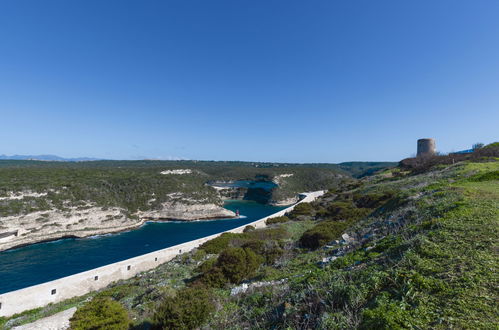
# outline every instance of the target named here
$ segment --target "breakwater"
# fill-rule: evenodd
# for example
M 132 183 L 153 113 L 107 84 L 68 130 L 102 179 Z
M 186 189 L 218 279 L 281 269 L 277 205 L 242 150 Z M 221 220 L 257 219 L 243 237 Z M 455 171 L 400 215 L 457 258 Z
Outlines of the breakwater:
M 50 303 L 56 303 L 76 296 L 80 296 L 92 291 L 104 288 L 111 283 L 119 280 L 131 278 L 139 273 L 150 270 L 180 254 L 187 252 L 212 239 L 226 232 L 241 233 L 248 224 L 258 228 L 266 227 L 265 221 L 269 218 L 283 215 L 291 210 L 299 203 L 312 201 L 324 194 L 324 190 L 301 194 L 305 197 L 296 204 L 263 218 L 236 228 L 211 235 L 163 249 L 152 252 L 128 259 L 51 281 L 6 293 L 0 295 L 0 316 L 9 316 L 27 310 L 45 306 Z

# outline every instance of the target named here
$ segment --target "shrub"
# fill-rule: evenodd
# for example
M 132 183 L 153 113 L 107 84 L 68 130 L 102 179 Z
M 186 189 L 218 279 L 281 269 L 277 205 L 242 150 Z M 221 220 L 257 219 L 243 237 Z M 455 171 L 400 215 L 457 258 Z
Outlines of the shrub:
M 469 178 L 470 181 L 474 181 L 479 182 L 488 181 L 499 180 L 499 171 L 493 171 L 485 173 L 475 175 Z
M 263 257 L 259 256 L 252 250 L 248 248 L 226 248 L 219 256 L 216 262 L 211 269 L 204 273 L 202 277 L 202 282 L 210 286 L 217 287 L 222 287 L 227 283 L 238 283 L 254 275 L 259 266 L 263 261 Z
M 225 286 L 229 281 L 225 276 L 221 269 L 215 266 L 214 266 L 202 274 L 202 276 L 196 281 L 200 281 L 198 283 L 206 285 L 210 287 L 216 287 L 221 288 Z
M 377 300 L 377 307 L 370 309 L 365 309 L 362 314 L 362 322 L 360 325 L 360 329 L 397 329 L 412 328 L 410 314 L 407 310 L 407 306 L 404 306 L 389 299 L 385 293 L 381 293 Z
M 370 209 L 364 208 L 358 208 L 350 201 L 346 202 L 334 202 L 328 207 L 328 211 L 330 215 L 330 220 L 341 221 L 339 220 L 348 221 L 352 221 L 357 220 L 364 217 L 370 213 Z
M 250 232 L 255 230 L 255 227 L 250 225 L 249 225 L 245 227 L 243 231 L 243 233 L 245 233 Z
M 117 330 L 124 329 L 128 329 L 130 325 L 130 320 L 127 312 L 121 304 L 108 297 L 98 297 L 85 304 L 85 305 L 78 309 L 70 320 L 70 327 L 75 330 L 92 329 L 113 329 Z
M 251 239 L 253 240 L 249 240 L 243 244 L 242 245 L 241 247 L 250 249 L 257 254 L 262 255 L 264 254 L 265 250 L 265 242 L 261 240 Z
M 300 241 L 301 246 L 307 248 L 316 249 L 330 242 L 335 239 L 339 238 L 345 229 L 349 226 L 350 222 L 340 221 L 323 221 L 312 228 L 308 230 L 301 236 Z
M 257 254 L 265 259 L 265 264 L 270 265 L 280 256 L 283 254 L 283 250 L 279 246 L 276 241 L 250 240 L 242 245 L 242 247 L 250 249 Z
M 382 193 L 373 193 L 357 195 L 354 195 L 354 201 L 355 205 L 359 208 L 369 208 L 373 209 L 377 208 L 382 205 L 382 204 L 388 200 L 393 197 L 394 194 L 391 192 L 386 192 Z
M 229 233 L 225 233 L 211 240 L 206 242 L 198 248 L 206 251 L 206 253 L 214 254 L 217 254 L 229 246 L 229 242 L 235 237 L 237 237 L 237 234 Z
M 282 227 L 273 228 L 269 228 L 257 230 L 247 233 L 246 232 L 242 238 L 249 239 L 256 239 L 264 241 L 276 240 L 281 239 L 287 238 L 290 235 L 286 229 L 281 226 Z
M 164 299 L 156 310 L 153 316 L 153 328 L 158 329 L 193 329 L 199 327 L 205 322 L 209 315 L 214 309 L 214 305 L 212 301 L 211 293 L 208 288 L 198 286 L 181 289 L 175 297 L 168 297 Z
M 304 202 L 303 203 L 297 204 L 291 212 L 292 217 L 293 216 L 310 215 L 313 211 L 313 209 L 310 203 Z
M 266 220 L 266 224 L 269 225 L 273 224 L 282 223 L 290 221 L 290 219 L 286 216 L 278 216 L 280 217 L 276 217 L 270 218 Z
M 196 270 L 197 271 L 201 273 L 205 273 L 209 271 L 215 264 L 217 260 L 216 258 L 210 258 L 201 264 Z
M 193 253 L 192 257 L 195 261 L 199 261 L 203 260 L 206 256 L 206 251 L 201 249 L 195 249 L 197 250 Z
M 238 283 L 245 279 L 254 275 L 259 266 L 263 261 L 261 257 L 254 253 L 251 249 L 245 248 L 228 248 L 221 253 L 217 261 L 216 267 L 220 268 L 228 280 L 233 283 Z

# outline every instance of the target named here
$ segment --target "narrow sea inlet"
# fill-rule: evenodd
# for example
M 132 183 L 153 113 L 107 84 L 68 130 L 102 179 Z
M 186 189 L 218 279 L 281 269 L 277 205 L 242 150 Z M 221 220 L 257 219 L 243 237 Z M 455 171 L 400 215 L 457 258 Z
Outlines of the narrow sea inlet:
M 242 217 L 238 219 L 234 219 L 185 222 L 148 223 L 137 229 L 122 233 L 79 239 L 64 239 L 52 242 L 36 244 L 8 251 L 0 252 L 0 294 L 45 282 L 137 256 L 230 229 L 255 221 L 285 208 L 266 205 L 250 201 L 227 201 L 224 207 L 233 211 L 239 210 Z

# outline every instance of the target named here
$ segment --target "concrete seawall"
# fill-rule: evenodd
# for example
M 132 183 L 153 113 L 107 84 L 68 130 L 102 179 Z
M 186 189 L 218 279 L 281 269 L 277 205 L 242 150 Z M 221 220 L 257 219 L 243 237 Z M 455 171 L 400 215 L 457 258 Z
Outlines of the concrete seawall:
M 251 225 L 258 229 L 266 226 L 265 221 L 269 218 L 280 216 L 290 211 L 298 204 L 304 202 L 310 202 L 323 195 L 326 191 L 318 191 L 301 194 L 306 196 L 296 204 L 273 214 L 248 224 L 226 231 L 156 251 L 132 258 L 48 282 L 13 291 L 0 295 L 0 316 L 10 316 L 28 310 L 44 306 L 50 303 L 56 303 L 73 297 L 80 296 L 93 291 L 104 288 L 113 282 L 132 277 L 139 273 L 153 269 L 160 264 L 171 260 L 178 255 L 193 250 L 205 242 L 217 237 L 226 232 L 241 233 L 247 225 Z

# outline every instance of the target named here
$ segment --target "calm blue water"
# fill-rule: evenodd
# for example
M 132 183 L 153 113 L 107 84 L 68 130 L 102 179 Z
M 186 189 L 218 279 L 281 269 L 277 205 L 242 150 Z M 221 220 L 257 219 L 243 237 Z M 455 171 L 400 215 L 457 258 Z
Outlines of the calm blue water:
M 91 269 L 192 240 L 240 226 L 274 213 L 284 208 L 265 205 L 249 201 L 227 201 L 225 207 L 234 211 L 238 209 L 245 218 L 221 220 L 184 222 L 148 223 L 140 228 L 132 231 L 110 235 L 79 239 L 65 239 L 47 243 L 40 243 L 21 248 L 0 253 L 0 293 L 3 293 L 52 280 Z

